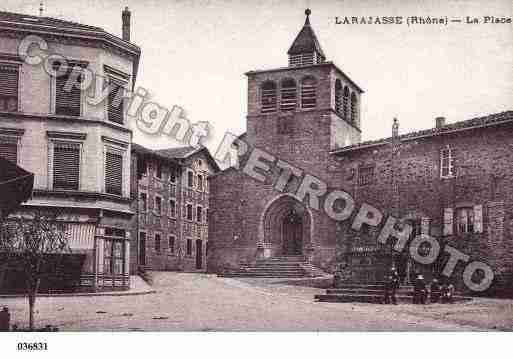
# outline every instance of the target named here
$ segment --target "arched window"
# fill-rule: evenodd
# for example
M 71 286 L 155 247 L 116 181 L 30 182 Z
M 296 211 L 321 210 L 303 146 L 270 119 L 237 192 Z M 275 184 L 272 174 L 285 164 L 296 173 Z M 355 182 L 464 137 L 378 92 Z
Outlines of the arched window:
M 261 90 L 261 113 L 267 113 L 276 111 L 277 105 L 277 92 L 276 83 L 268 81 L 262 85 Z
M 357 98 L 354 92 L 351 95 L 351 122 L 356 125 L 358 110 L 357 105 L 358 107 Z
M 342 108 L 342 85 L 340 80 L 338 79 L 337 78 L 335 85 L 335 109 L 337 113 L 341 114 Z
M 292 79 L 284 79 L 281 83 L 281 94 L 280 111 L 292 111 L 296 109 L 297 99 L 297 91 L 296 82 Z
M 349 120 L 349 88 L 346 86 L 345 85 L 343 96 L 343 117 L 345 120 Z
M 301 107 L 305 109 L 315 108 L 317 104 L 316 99 L 316 88 L 317 84 L 316 80 L 312 77 L 307 77 L 302 80 L 301 85 Z

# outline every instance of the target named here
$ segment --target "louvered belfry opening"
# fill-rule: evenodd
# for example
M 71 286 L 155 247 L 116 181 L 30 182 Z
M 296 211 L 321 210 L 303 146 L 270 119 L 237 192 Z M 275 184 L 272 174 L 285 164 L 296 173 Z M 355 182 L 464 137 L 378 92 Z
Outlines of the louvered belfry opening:
M 261 88 L 261 108 L 262 106 L 261 113 L 267 113 L 276 111 L 277 107 L 277 87 L 275 83 L 271 81 L 268 81 L 263 84 Z
M 19 66 L 15 65 L 7 64 L 0 64 L 0 111 L 5 111 L 14 112 L 18 111 L 18 97 L 19 75 Z
M 292 79 L 284 79 L 281 84 L 281 98 L 280 107 L 281 111 L 292 111 L 296 109 L 297 101 L 297 89 L 296 82 Z
M 54 64 L 54 68 L 57 72 L 55 83 L 56 83 L 55 113 L 59 115 L 74 116 L 81 116 L 81 89 L 76 84 L 82 82 L 82 67 L 76 64 L 72 64 L 65 68 L 61 67 L 57 64 Z
M 316 88 L 317 84 L 315 79 L 311 77 L 307 77 L 302 80 L 301 85 L 301 107 L 304 109 L 315 108 L 317 104 L 316 99 Z
M 17 163 L 17 151 L 18 147 L 17 140 L 13 138 L 0 138 L 0 157 L 1 157 L 15 164 Z
M 59 190 L 79 190 L 80 165 L 80 145 L 67 143 L 55 143 L 53 151 L 53 188 Z
M 108 82 L 110 87 L 108 98 L 108 120 L 120 124 L 124 124 L 124 103 L 123 99 L 124 83 L 113 78 L 109 78 Z
M 344 89 L 343 100 L 343 117 L 345 120 L 349 120 L 349 89 L 346 85 Z
M 123 161 L 123 155 L 116 153 L 108 152 L 106 153 L 105 174 L 105 183 L 106 193 L 111 194 L 122 196 L 122 183 Z
M 351 95 L 351 122 L 354 124 L 356 124 L 358 112 L 358 101 L 356 96 L 354 92 Z
M 343 91 L 341 82 L 338 78 L 336 81 L 335 88 L 335 111 L 339 114 L 341 114 L 342 110 L 342 91 Z

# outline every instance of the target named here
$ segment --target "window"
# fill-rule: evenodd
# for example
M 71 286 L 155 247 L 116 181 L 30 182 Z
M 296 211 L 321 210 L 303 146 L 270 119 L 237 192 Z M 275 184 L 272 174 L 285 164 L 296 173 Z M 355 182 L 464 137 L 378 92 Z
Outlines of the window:
M 362 186 L 367 185 L 373 182 L 374 178 L 374 166 L 366 166 L 364 167 L 360 167 L 358 171 L 358 185 Z
M 1 157 L 11 162 L 16 164 L 17 163 L 18 151 L 18 141 L 16 138 L 12 137 L 5 136 L 5 137 L 1 136 L 3 137 L 0 137 L 0 157 Z
M 141 193 L 140 196 L 140 205 L 141 211 L 146 212 L 148 208 L 147 204 L 147 194 L 145 193 Z
M 192 204 L 187 204 L 186 209 L 186 216 L 187 220 L 188 220 L 192 221 L 193 219 L 193 209 Z
M 342 112 L 342 91 L 343 91 L 341 82 L 338 78 L 335 83 L 335 111 L 339 114 L 343 113 Z
M 196 221 L 199 223 L 203 222 L 202 221 L 202 208 L 201 206 L 197 206 L 196 217 Z
M 175 253 L 175 236 L 171 235 L 170 235 L 168 239 L 168 243 L 169 251 L 172 255 L 173 254 Z
M 192 171 L 188 171 L 187 176 L 187 185 L 189 188 L 193 188 L 193 181 L 194 183 L 193 179 L 193 175 Z
M 316 88 L 317 84 L 315 79 L 311 77 L 306 77 L 308 78 L 303 79 L 301 83 L 301 104 L 302 108 L 306 109 L 315 108 L 317 104 L 316 99 Z
M 459 208 L 457 211 L 457 223 L 458 233 L 462 234 L 475 232 L 474 231 L 474 212 L 473 208 Z
M 284 79 L 281 84 L 281 94 L 280 111 L 292 111 L 296 109 L 297 99 L 297 91 L 296 82 L 292 79 Z
M 176 216 L 176 204 L 175 200 L 171 199 L 170 201 L 169 199 L 169 216 L 175 218 Z
M 161 238 L 160 234 L 155 234 L 155 250 L 157 254 L 161 254 Z
M 121 229 L 111 228 L 105 228 L 104 251 L 104 273 L 106 274 L 119 275 L 124 273 L 124 263 L 125 259 L 124 252 L 124 243 L 125 231 Z
M 349 89 L 346 85 L 344 88 L 343 99 L 342 114 L 343 120 L 344 118 L 347 122 L 349 119 Z
M 351 122 L 354 124 L 356 124 L 358 113 L 358 101 L 355 93 L 353 92 L 351 95 Z
M 197 175 L 197 189 L 200 191 L 204 190 L 203 189 L 203 176 L 201 175 Z
M 56 71 L 55 84 L 55 113 L 60 115 L 75 116 L 81 116 L 81 90 L 79 86 L 75 85 L 76 82 L 80 83 L 82 80 L 82 67 L 76 65 L 66 68 L 63 71 L 57 64 L 53 64 Z
M 188 256 L 192 255 L 192 239 L 188 238 L 187 240 L 186 247 L 186 253 Z
M 80 145 L 73 143 L 65 143 L 55 142 L 53 148 L 53 189 L 60 190 L 79 190 L 80 166 Z
M 19 77 L 19 66 L 17 65 L 1 63 L 0 66 L 0 111 L 17 112 L 18 110 L 18 99 Z
M 105 193 L 121 196 L 122 195 L 123 173 L 123 158 L 122 154 L 118 153 L 111 152 L 107 152 L 105 162 Z
M 277 105 L 277 93 L 276 84 L 270 81 L 266 81 L 261 87 L 261 113 L 268 113 L 276 111 Z
M 454 176 L 455 173 L 453 155 L 452 150 L 448 145 L 447 147 L 442 149 L 440 153 L 440 176 L 442 179 L 446 178 L 450 178 Z
M 156 168 L 156 175 L 155 173 L 156 178 L 161 179 L 162 179 L 162 171 L 163 167 L 161 163 L 159 163 L 161 162 L 157 163 Z
M 160 216 L 162 213 L 162 201 L 161 197 L 156 196 L 155 199 L 155 213 Z
M 176 168 L 172 167 L 170 168 L 169 177 L 169 181 L 172 183 L 176 183 Z
M 205 209 L 205 223 L 208 223 L 208 209 Z
M 107 110 L 107 117 L 109 121 L 121 124 L 125 123 L 124 122 L 124 88 L 127 83 L 116 78 L 109 76 L 105 84 L 109 87 L 108 101 Z

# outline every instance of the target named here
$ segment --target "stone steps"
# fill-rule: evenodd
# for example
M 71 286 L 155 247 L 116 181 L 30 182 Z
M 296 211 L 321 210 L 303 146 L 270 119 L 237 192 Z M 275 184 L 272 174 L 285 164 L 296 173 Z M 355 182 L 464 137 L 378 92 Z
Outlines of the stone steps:
M 362 284 L 352 283 L 345 283 L 336 288 L 327 289 L 325 294 L 315 295 L 315 299 L 320 302 L 331 302 L 346 303 L 350 302 L 371 303 L 383 303 L 384 299 L 384 285 L 380 283 Z M 396 298 L 398 303 L 412 303 L 414 291 L 412 286 L 402 286 L 396 290 Z M 458 294 L 453 297 L 454 302 L 470 300 L 472 298 L 462 296 Z
M 224 277 L 249 277 L 272 278 L 298 278 L 322 276 L 324 273 L 309 263 L 304 256 L 293 255 L 295 256 L 281 256 L 265 259 L 259 259 L 253 264 L 241 264 L 239 269 L 226 272 L 220 275 Z

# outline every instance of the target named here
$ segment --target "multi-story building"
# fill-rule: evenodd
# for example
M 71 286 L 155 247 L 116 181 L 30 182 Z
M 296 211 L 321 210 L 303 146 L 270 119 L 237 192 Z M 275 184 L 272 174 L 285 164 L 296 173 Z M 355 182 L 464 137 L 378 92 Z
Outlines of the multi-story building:
M 139 200 L 133 202 L 133 210 L 139 212 L 132 230 L 131 245 L 131 272 L 136 274 L 138 269 L 201 271 L 205 271 L 208 243 L 209 182 L 208 177 L 220 169 L 206 147 L 184 147 L 156 150 L 150 150 L 134 143 L 132 150 L 134 172 L 138 174 L 134 179 L 133 185 L 137 192 L 132 195 Z
M 130 231 L 133 214 L 130 197 L 130 160 L 132 132 L 125 117 L 125 92 L 134 89 L 141 49 L 130 41 L 130 12 L 126 8 L 122 15 L 123 23 L 122 38 L 109 34 L 101 28 L 46 17 L 0 12 L 0 156 L 8 159 L 35 174 L 33 197 L 22 206 L 21 212 L 29 212 L 38 209 L 54 209 L 60 212 L 60 219 L 67 224 L 71 254 L 77 275 L 71 276 L 64 286 L 71 290 L 107 290 L 128 288 L 129 284 Z
M 449 259 L 447 248 L 454 248 L 468 256 L 458 264 L 452 278 L 461 288 L 463 264 L 474 260 L 486 262 L 496 274 L 492 289 L 511 288 L 513 273 L 513 186 L 513 149 L 511 140 L 513 131 L 513 111 L 505 112 L 450 124 L 440 117 L 432 129 L 400 135 L 395 122 L 391 138 L 361 143 L 361 125 L 360 108 L 363 90 L 334 64 L 327 61 L 309 21 L 308 12 L 306 22 L 288 52 L 289 67 L 248 72 L 248 103 L 247 132 L 240 137 L 240 170 L 230 168 L 212 177 L 210 191 L 210 247 L 208 265 L 211 272 L 223 272 L 227 267 L 242 274 L 245 267 L 261 258 L 299 256 L 330 273 L 342 266 L 347 266 L 351 274 L 349 280 L 360 283 L 379 282 L 394 263 L 402 273 L 423 272 L 428 279 L 441 274 Z M 376 238 L 386 225 L 389 215 L 401 220 L 395 230 L 407 223 L 412 226 L 411 238 L 423 234 L 439 238 L 442 256 L 431 265 L 420 265 L 411 261 L 408 254 L 395 253 L 390 245 L 382 245 Z M 336 220 L 323 211 L 326 195 L 336 190 L 344 191 L 354 200 L 356 208 L 365 203 L 379 209 L 383 216 L 372 225 L 366 224 L 356 230 L 352 228 L 357 211 L 353 211 L 350 218 Z M 251 160 L 250 149 L 258 149 L 268 154 Z M 285 170 L 290 176 L 288 182 L 277 187 L 278 180 Z M 311 207 L 312 197 L 318 201 L 318 209 Z

